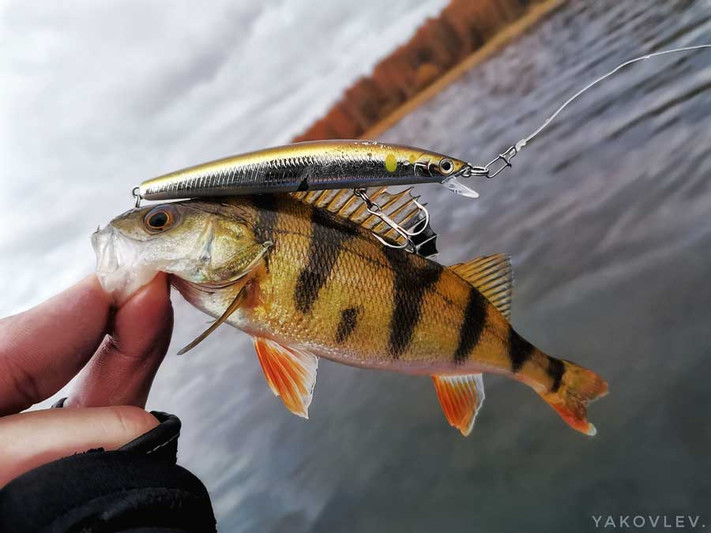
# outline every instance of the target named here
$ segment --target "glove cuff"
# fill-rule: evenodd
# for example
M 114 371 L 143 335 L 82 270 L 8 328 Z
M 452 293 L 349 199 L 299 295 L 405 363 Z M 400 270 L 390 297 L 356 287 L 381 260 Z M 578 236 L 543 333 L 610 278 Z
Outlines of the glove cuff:
M 179 533 L 196 531 L 215 532 L 215 519 L 207 491 L 199 479 L 187 470 L 177 465 L 177 445 L 181 424 L 176 416 L 160 412 L 151 412 L 161 422 L 158 426 L 115 451 L 94 450 L 61 459 L 34 469 L 13 480 L 0 491 L 0 531 L 22 533 L 82 531 L 88 533 L 110 532 L 159 531 Z

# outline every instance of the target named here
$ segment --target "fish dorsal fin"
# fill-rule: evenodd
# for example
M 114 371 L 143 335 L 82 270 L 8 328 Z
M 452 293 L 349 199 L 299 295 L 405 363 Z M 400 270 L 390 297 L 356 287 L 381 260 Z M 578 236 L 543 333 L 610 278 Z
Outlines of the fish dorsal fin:
M 467 262 L 453 265 L 449 268 L 480 291 L 488 300 L 494 306 L 508 319 L 510 318 L 513 280 L 513 273 L 509 256 L 505 254 L 495 254 L 475 258 Z
M 254 343 L 257 354 L 266 379 L 270 388 L 275 395 L 280 397 L 285 406 L 293 413 L 308 420 L 308 408 L 311 402 L 317 374 L 318 358 L 314 355 L 306 351 L 283 346 L 269 339 L 254 337 Z
M 403 238 L 379 218 L 368 212 L 364 202 L 354 194 L 352 189 L 333 189 L 291 193 L 293 197 L 303 202 L 329 211 L 369 230 L 385 239 L 399 244 L 403 242 Z M 420 226 L 426 218 L 423 211 L 415 201 L 419 198 L 411 195 L 412 188 L 396 193 L 389 192 L 386 187 L 371 187 L 366 189 L 366 193 L 370 199 L 381 207 L 382 212 L 406 230 L 411 230 Z M 429 226 L 413 239 L 419 254 L 428 257 L 437 253 L 436 246 L 436 234 Z
M 439 375 L 432 376 L 436 392 L 442 408 L 449 424 L 460 430 L 463 436 L 468 436 L 471 432 L 478 412 L 485 398 L 483 379 L 481 373 L 476 374 L 443 376 Z

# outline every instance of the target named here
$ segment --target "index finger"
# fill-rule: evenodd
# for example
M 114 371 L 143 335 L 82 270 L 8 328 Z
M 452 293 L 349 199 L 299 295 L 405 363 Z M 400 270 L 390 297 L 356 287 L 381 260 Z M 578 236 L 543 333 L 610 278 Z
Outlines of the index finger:
M 0 320 L 0 416 L 21 411 L 57 392 L 64 385 L 86 364 L 104 338 L 111 311 L 111 302 L 101 287 L 96 276 L 91 275 L 72 287 L 28 311 Z

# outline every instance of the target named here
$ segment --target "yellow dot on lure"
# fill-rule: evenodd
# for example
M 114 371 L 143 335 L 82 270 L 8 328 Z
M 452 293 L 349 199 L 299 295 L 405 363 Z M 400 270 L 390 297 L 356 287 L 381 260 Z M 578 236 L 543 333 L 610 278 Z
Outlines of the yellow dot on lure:
M 391 173 L 396 171 L 397 166 L 397 159 L 394 153 L 388 153 L 385 159 L 385 167 L 387 171 Z

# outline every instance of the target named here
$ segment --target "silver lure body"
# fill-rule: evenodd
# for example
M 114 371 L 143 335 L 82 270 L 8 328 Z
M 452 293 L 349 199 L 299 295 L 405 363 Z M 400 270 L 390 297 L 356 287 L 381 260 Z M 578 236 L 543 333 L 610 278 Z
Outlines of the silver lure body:
M 358 140 L 336 140 L 298 143 L 256 151 L 190 167 L 145 181 L 133 191 L 139 199 L 157 200 L 270 193 L 282 193 L 330 189 L 352 189 L 370 187 L 441 182 L 456 192 L 470 196 L 477 194 L 455 180 L 471 166 L 467 163 L 445 155 L 413 147 Z

